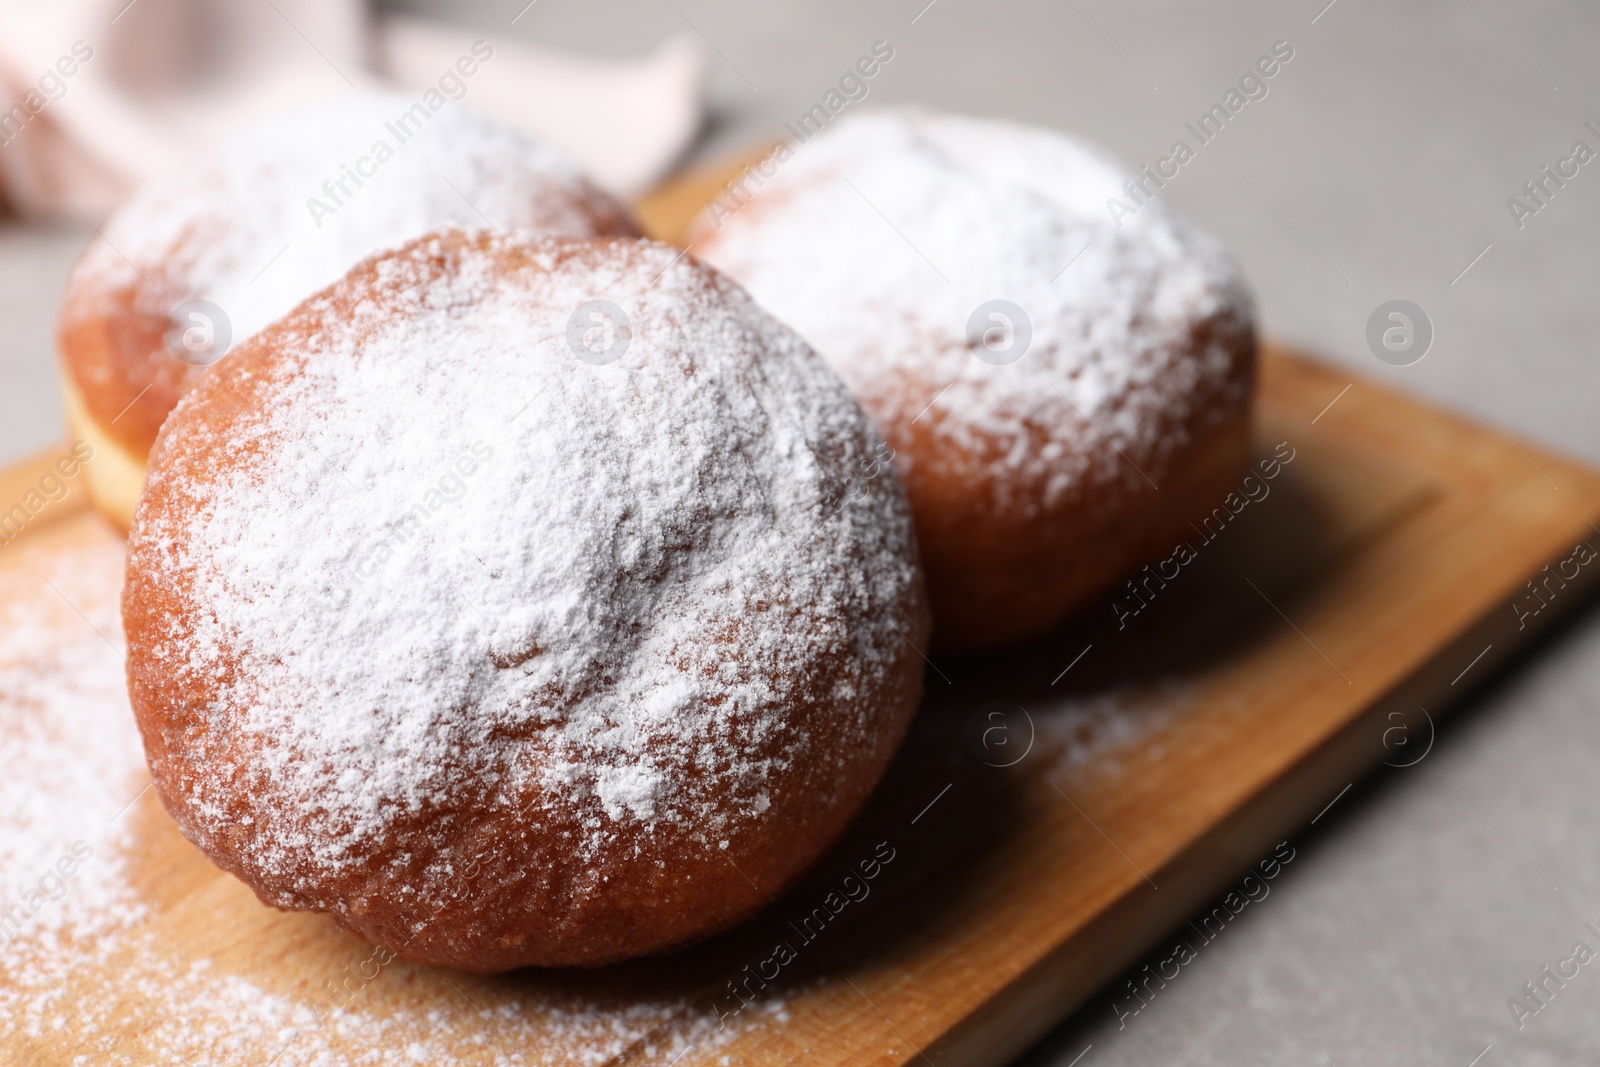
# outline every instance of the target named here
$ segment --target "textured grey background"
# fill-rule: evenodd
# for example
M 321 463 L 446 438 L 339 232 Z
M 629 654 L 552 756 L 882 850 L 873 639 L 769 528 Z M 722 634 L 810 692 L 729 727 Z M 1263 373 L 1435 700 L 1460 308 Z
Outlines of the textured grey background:
M 715 116 L 696 154 L 708 157 L 769 133 L 812 104 L 875 39 L 892 41 L 897 57 L 871 85 L 873 102 L 910 101 L 1080 131 L 1135 163 L 1152 162 L 1277 39 L 1291 42 L 1296 57 L 1167 190 L 1167 199 L 1234 249 L 1257 287 L 1266 328 L 1368 374 L 1552 445 L 1600 462 L 1600 364 L 1592 357 L 1594 268 L 1600 253 L 1600 161 L 1591 164 L 1518 232 L 1505 201 L 1581 137 L 1600 147 L 1582 123 L 1600 119 L 1600 14 L 1575 2 L 1310 0 L 1106 0 L 829 2 L 698 0 L 538 0 L 511 26 L 524 2 L 412 2 L 403 6 L 575 52 L 636 55 L 672 32 L 699 32 L 713 47 Z M 1505 1001 L 1581 938 L 1599 950 L 1600 878 L 1593 785 L 1600 762 L 1600 615 L 1588 610 L 1447 721 L 1426 761 L 1354 789 L 1304 838 L 1289 870 L 1141 1014 L 1119 1029 L 1108 1000 L 1091 1002 L 1027 1059 L 1032 1065 L 1263 1064 L 1545 1064 L 1592 1062 L 1600 1053 L 1600 961 L 1584 968 L 1519 1032 Z M 7 458 L 53 442 L 61 433 L 50 363 L 51 316 L 82 231 L 31 231 L 0 229 L 0 452 Z M 1429 312 L 1437 334 L 1431 354 L 1407 369 L 1380 365 L 1363 341 L 1368 313 L 1389 298 L 1410 298 Z

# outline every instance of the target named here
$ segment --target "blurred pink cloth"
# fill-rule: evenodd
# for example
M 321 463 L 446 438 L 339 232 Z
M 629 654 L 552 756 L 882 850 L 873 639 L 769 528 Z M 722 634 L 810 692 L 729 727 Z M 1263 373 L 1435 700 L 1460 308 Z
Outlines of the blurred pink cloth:
M 11 205 L 25 217 L 104 217 L 144 178 L 175 166 L 267 114 L 362 88 L 383 86 L 420 94 L 444 86 L 451 97 L 562 149 L 603 186 L 624 198 L 641 193 L 663 176 L 697 134 L 704 115 L 705 60 L 694 39 L 673 38 L 642 60 L 598 60 L 556 54 L 455 26 L 407 17 L 374 15 L 358 0 L 0 0 L 0 186 Z M 455 74 L 459 59 L 474 55 L 470 79 Z M 479 63 L 484 45 L 492 47 L 492 58 Z

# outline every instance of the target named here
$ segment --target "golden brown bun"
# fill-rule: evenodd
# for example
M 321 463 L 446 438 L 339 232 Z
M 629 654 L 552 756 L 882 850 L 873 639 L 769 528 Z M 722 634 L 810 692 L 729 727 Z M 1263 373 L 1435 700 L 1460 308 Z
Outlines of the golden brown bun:
M 369 144 L 387 114 L 404 112 L 402 97 L 368 93 L 301 115 L 272 120 L 220 147 L 213 159 L 155 180 L 142 189 L 108 222 L 77 263 L 69 279 L 57 329 L 69 416 L 81 433 L 106 439 L 125 462 L 90 479 L 96 504 L 124 529 L 131 520 L 129 489 L 136 499 L 149 451 L 167 414 L 207 371 L 208 352 L 186 363 L 175 340 L 189 323 L 173 318 L 179 306 L 197 299 L 214 299 L 231 319 L 235 345 L 377 249 L 398 244 L 433 226 L 486 211 L 500 228 L 573 236 L 638 235 L 625 207 L 586 180 L 550 150 L 465 112 L 446 110 L 424 127 L 428 142 L 405 145 L 377 174 L 390 186 L 361 188 L 337 211 L 311 221 L 306 199 L 327 176 L 338 178 L 354 144 Z
M 124 608 L 130 696 L 159 794 L 186 836 L 271 905 L 326 912 L 344 927 L 407 958 L 487 973 L 525 965 L 592 966 L 671 948 L 727 928 L 775 898 L 836 839 L 884 771 L 918 704 L 928 617 L 908 507 L 891 467 L 870 464 L 882 443 L 845 388 L 814 354 L 730 282 L 653 241 L 517 239 L 447 230 L 374 258 L 252 339 L 196 386 L 161 430 L 129 542 Z M 412 500 L 435 437 L 479 433 L 495 446 L 465 494 L 347 592 L 334 611 L 317 610 L 319 567 L 306 557 L 396 538 L 382 502 L 390 486 Z M 631 346 L 617 363 L 592 367 L 566 351 L 570 307 L 594 286 L 631 315 Z M 663 768 L 652 815 L 607 807 L 603 772 L 634 760 Z M 319 747 L 329 707 L 349 705 L 395 716 L 353 752 Z M 517 715 L 494 703 L 434 706 L 416 695 L 459 675 L 513 688 Z M 640 731 L 637 745 L 600 732 L 575 767 L 556 757 L 603 707 Z M 394 644 L 415 640 L 427 674 L 398 689 L 380 667 Z M 638 694 L 677 691 L 701 692 L 655 726 Z M 416 746 L 381 747 L 421 716 L 437 724 Z M 342 466 L 311 478 L 297 455 L 339 454 Z M 540 553 L 571 551 L 570 566 L 600 583 L 589 587 Z M 482 608 L 433 610 L 430 589 Z M 617 498 L 627 470 L 662 472 Z M 375 826 L 363 823 L 366 801 L 388 805 Z M 306 784 L 323 759 L 342 773 Z M 478 357 L 458 360 L 453 344 L 477 345 Z M 271 607 L 230 590 L 259 588 Z
M 1234 487 L 1246 468 L 1256 358 L 1252 303 L 1238 268 L 1215 241 L 1193 230 L 1158 202 L 1133 197 L 1123 168 L 1094 147 L 1048 130 L 911 108 L 867 109 L 847 115 L 801 145 L 781 146 L 716 198 L 696 227 L 691 247 L 801 333 L 844 377 L 894 448 L 915 516 L 934 614 L 936 647 L 953 652 L 982 649 L 1047 631 L 1160 552 Z
M 90 497 L 96 507 L 121 530 L 126 532 L 131 525 L 135 508 L 145 480 L 146 456 L 129 452 L 125 446 L 109 437 L 89 414 L 75 382 L 63 373 L 61 384 L 66 421 L 71 439 L 86 441 L 93 450 L 93 461 L 83 465 L 83 471 Z
M 1045 632 L 1188 535 L 1191 522 L 1210 511 L 1241 480 L 1249 461 L 1251 423 L 1249 406 L 1237 404 L 1220 423 L 1178 428 L 1190 443 L 1166 462 L 1146 466 L 1142 475 L 1111 450 L 1092 455 L 1081 492 L 1052 506 L 1042 506 L 1043 492 L 1023 480 L 1009 481 L 1002 465 L 949 448 L 948 439 L 902 420 L 882 419 L 879 424 L 899 455 L 914 457 L 903 475 L 912 506 L 936 624 L 934 644 L 943 651 L 968 651 L 1002 644 Z M 1251 389 L 1254 347 L 1241 345 L 1237 353 L 1238 382 Z

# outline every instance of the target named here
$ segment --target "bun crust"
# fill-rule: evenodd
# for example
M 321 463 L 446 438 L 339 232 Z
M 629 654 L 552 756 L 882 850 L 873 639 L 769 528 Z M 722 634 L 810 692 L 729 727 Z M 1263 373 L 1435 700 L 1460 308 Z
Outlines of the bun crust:
M 149 451 L 167 414 L 224 353 L 206 348 L 190 353 L 180 344 L 192 301 L 206 300 L 221 313 L 212 327 L 236 345 L 365 258 L 453 220 L 574 237 L 638 234 L 625 209 L 552 150 L 461 109 L 442 110 L 403 143 L 385 124 L 413 103 L 395 94 L 373 92 L 263 123 L 230 140 L 209 160 L 157 179 L 135 194 L 84 252 L 69 279 L 57 332 L 71 428 L 119 461 L 88 468 L 95 503 L 126 529 Z M 379 143 L 390 146 L 391 154 L 373 153 Z
M 747 197 L 714 201 L 690 245 L 808 339 L 848 382 L 891 444 L 915 514 L 940 648 L 964 652 L 1023 638 L 1050 629 L 1162 550 L 1238 483 L 1248 459 L 1256 354 L 1253 305 L 1236 266 L 1218 245 L 1151 200 L 1125 214 L 1127 173 L 1097 149 L 1046 130 L 909 109 L 857 111 L 802 145 L 781 148 L 739 183 Z
M 829 847 L 875 786 L 919 703 L 928 617 L 908 505 L 876 430 L 826 364 L 729 281 L 653 241 L 514 238 L 447 229 L 372 259 L 250 340 L 184 397 L 161 431 L 130 538 L 123 606 L 131 700 L 162 801 L 190 840 L 276 907 L 318 911 L 405 958 L 488 973 L 521 966 L 593 966 L 676 947 L 733 925 L 779 894 Z M 596 299 L 623 311 L 604 337 L 582 329 Z

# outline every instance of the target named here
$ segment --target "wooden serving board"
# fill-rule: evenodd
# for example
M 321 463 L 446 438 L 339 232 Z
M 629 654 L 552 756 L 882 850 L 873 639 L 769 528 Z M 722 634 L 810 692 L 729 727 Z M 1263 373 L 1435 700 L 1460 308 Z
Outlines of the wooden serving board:
M 522 972 L 493 979 L 387 961 L 319 916 L 272 912 L 179 837 L 129 751 L 128 710 L 111 686 L 121 651 L 114 610 L 122 543 L 75 489 L 42 509 L 0 554 L 0 595 L 8 634 L 27 631 L 36 666 L 0 641 L 0 741 L 28 732 L 53 705 L 29 694 L 62 682 L 61 663 L 85 673 L 69 734 L 32 761 L 50 767 L 96 735 L 93 750 L 124 777 L 107 794 L 136 798 L 83 833 L 97 852 L 68 883 L 88 918 L 41 941 L 25 934 L 0 950 L 0 1057 L 15 1063 L 126 1062 L 305 1063 L 926 1064 L 1001 1065 L 1302 827 L 1365 771 L 1425 754 L 1433 718 L 1565 608 L 1577 604 L 1599 569 L 1573 560 L 1600 518 L 1600 472 L 1270 345 L 1265 353 L 1257 437 L 1260 456 L 1292 456 L 1237 515 L 1195 536 L 1195 559 L 1141 599 L 1143 610 L 1121 620 L 1108 601 L 1049 638 L 982 658 L 939 660 L 928 671 L 928 699 L 903 753 L 849 837 L 790 895 L 746 926 L 681 954 L 595 972 Z M 701 174 L 646 202 L 643 216 L 670 237 L 721 182 Z M 0 508 L 24 496 L 62 449 L 0 475 Z M 1524 584 L 1561 560 L 1566 575 L 1536 599 Z M 30 879 L 68 849 L 62 843 L 23 872 Z M 15 812 L 0 810 L 0 838 L 14 831 Z

